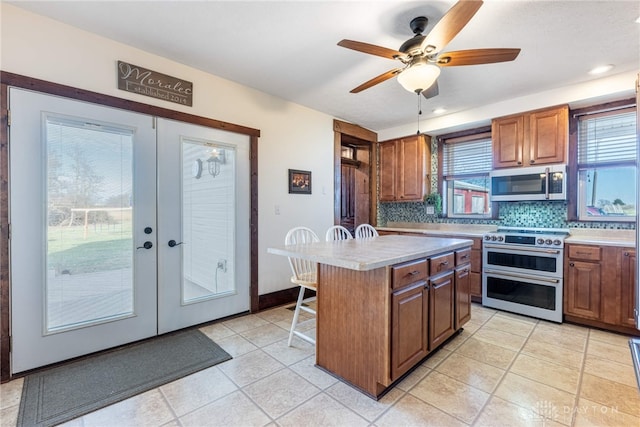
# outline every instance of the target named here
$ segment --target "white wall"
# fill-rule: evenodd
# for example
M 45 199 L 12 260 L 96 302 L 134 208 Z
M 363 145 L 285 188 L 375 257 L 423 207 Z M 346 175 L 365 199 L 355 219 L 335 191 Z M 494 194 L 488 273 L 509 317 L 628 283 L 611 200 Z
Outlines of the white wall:
M 333 118 L 329 116 L 178 63 L 87 32 L 0 2 L 0 69 L 10 72 L 109 95 L 258 129 L 262 132 L 259 141 L 259 293 L 264 294 L 290 287 L 290 272 L 285 258 L 266 253 L 268 246 L 281 245 L 287 230 L 296 225 L 307 225 L 321 235 L 333 222 Z M 188 107 L 118 90 L 116 83 L 116 60 L 120 60 L 193 82 L 194 88 L 193 107 Z M 288 195 L 287 172 L 288 168 L 312 171 L 312 195 Z M 275 206 L 279 207 L 280 215 L 275 214 Z

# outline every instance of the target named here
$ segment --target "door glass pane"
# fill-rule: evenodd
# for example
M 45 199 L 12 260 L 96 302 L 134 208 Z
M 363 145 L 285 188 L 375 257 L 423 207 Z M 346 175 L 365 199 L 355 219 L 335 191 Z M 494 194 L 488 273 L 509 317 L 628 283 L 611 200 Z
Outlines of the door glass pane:
M 207 142 L 183 139 L 182 145 L 182 240 L 183 271 L 182 304 L 196 302 L 222 295 L 228 295 L 236 292 L 234 267 L 235 193 L 235 152 L 233 147 Z
M 46 287 L 46 331 L 51 332 L 84 326 L 133 314 L 133 274 L 132 270 L 133 242 L 132 235 L 133 135 L 130 129 L 119 129 L 58 117 L 47 117 L 45 129 L 47 164 L 46 222 L 47 226 L 46 256 L 47 260 Z

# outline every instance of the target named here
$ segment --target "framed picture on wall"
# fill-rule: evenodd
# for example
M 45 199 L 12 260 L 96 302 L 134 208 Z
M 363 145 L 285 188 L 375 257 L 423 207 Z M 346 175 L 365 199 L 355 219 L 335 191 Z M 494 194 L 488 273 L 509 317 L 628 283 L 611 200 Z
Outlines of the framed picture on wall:
M 308 171 L 289 169 L 288 172 L 288 186 L 290 194 L 311 194 L 311 173 L 312 172 Z

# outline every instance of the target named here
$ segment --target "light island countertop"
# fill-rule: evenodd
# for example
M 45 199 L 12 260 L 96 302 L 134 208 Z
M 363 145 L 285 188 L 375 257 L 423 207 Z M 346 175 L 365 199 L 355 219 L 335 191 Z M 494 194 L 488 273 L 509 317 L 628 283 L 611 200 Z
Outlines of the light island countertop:
M 441 235 L 453 235 L 467 238 L 482 238 L 485 233 L 496 231 L 498 227 L 495 225 L 457 224 L 433 223 L 390 222 L 388 222 L 386 226 L 382 227 L 376 227 L 376 229 L 381 231 L 402 232 L 419 233 L 436 236 Z
M 460 239 L 395 235 L 386 235 L 373 238 L 363 239 L 355 239 L 297 245 L 290 245 L 268 248 L 268 253 L 305 259 L 320 263 L 353 270 L 366 271 L 424 257 L 429 257 L 443 252 L 455 250 L 471 246 L 473 241 L 465 239 Z

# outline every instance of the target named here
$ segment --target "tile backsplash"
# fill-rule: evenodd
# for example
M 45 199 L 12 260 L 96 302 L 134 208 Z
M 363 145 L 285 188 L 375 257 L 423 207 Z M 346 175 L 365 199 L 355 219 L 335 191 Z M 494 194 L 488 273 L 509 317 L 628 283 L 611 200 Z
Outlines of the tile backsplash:
M 580 222 L 567 220 L 567 202 L 499 202 L 499 220 L 448 218 L 442 218 L 432 215 L 427 215 L 425 211 L 425 204 L 421 202 L 378 203 L 378 224 L 383 227 L 389 222 L 447 223 L 476 224 L 522 227 L 553 228 L 586 228 L 609 229 L 635 229 L 635 223 L 619 222 Z

